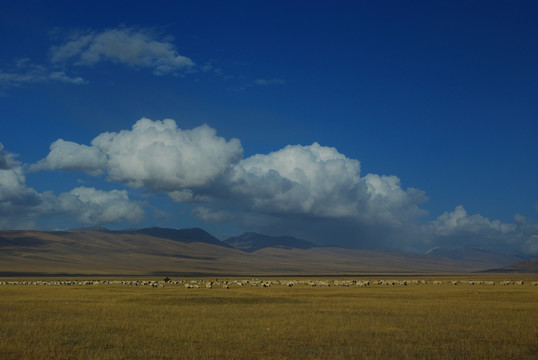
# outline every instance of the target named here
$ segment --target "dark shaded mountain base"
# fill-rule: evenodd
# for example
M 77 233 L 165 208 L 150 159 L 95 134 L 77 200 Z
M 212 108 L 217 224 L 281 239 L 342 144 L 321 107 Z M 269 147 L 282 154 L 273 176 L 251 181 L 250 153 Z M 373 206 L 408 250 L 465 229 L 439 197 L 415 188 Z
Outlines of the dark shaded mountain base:
M 170 229 L 152 228 L 136 230 L 112 231 L 104 229 L 85 229 L 49 232 L 33 231 L 0 231 L 0 276 L 10 276 L 68 275 L 72 276 L 93 275 L 147 275 L 180 274 L 184 276 L 223 275 L 314 275 L 318 276 L 331 275 L 389 273 L 425 273 L 474 272 L 496 269 L 508 271 L 536 272 L 536 259 L 527 260 L 510 266 L 511 257 L 493 256 L 488 253 L 475 252 L 466 257 L 460 254 L 453 258 L 439 254 L 420 255 L 394 251 L 380 251 L 349 249 L 334 247 L 320 247 L 307 241 L 288 237 L 272 237 L 251 233 L 220 241 L 201 229 Z

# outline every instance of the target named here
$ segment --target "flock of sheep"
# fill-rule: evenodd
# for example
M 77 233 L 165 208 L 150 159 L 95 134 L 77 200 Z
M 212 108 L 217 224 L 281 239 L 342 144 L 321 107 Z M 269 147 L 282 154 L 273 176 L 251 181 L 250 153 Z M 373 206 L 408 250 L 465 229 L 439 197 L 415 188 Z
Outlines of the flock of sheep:
M 494 281 L 472 280 L 362 280 L 261 280 L 257 279 L 243 280 L 217 280 L 213 281 L 205 280 L 171 280 L 167 278 L 163 280 L 69 280 L 43 281 L 0 281 L 0 286 L 11 285 L 52 286 L 81 286 L 118 285 L 159 287 L 172 286 L 184 286 L 185 288 L 192 289 L 203 287 L 209 289 L 216 287 L 224 288 L 249 286 L 254 287 L 287 286 L 286 287 L 302 286 L 319 287 L 349 287 L 353 286 L 357 287 L 380 286 L 401 286 L 424 285 L 430 284 L 435 285 L 449 284 L 452 285 L 485 285 L 492 286 L 497 284 Z M 511 285 L 524 285 L 524 280 L 514 281 L 505 280 L 498 283 L 500 285 L 506 286 Z M 538 286 L 538 282 L 532 282 L 532 286 Z

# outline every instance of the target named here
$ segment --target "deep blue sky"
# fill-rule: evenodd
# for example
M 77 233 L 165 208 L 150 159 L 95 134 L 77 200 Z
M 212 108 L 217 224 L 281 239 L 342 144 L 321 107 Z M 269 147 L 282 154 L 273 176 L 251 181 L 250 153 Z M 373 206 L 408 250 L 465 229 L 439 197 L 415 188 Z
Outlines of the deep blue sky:
M 371 246 L 380 237 L 382 245 L 412 249 L 440 245 L 472 245 L 538 253 L 538 141 L 538 6 L 536 2 L 458 1 L 346 1 L 340 2 L 302 1 L 162 2 L 110 1 L 7 1 L 0 3 L 0 107 L 2 111 L 0 138 L 5 166 L 0 181 L 2 228 L 58 228 L 85 225 L 117 227 L 154 225 L 176 227 L 201 226 L 221 237 L 246 230 L 294 234 L 327 243 L 341 242 L 353 246 Z M 156 121 L 172 118 L 183 131 L 206 124 L 227 142 L 238 138 L 243 157 L 230 157 L 227 171 L 239 165 L 247 173 L 230 178 L 224 169 L 198 183 L 168 185 L 149 178 L 136 183 L 132 173 L 118 175 L 109 161 L 89 176 L 87 167 L 57 158 L 34 165 L 49 155 L 51 144 L 60 139 L 89 147 L 92 140 L 105 132 L 129 131 L 143 117 Z M 288 175 L 270 153 L 301 144 L 309 155 L 315 142 L 352 162 L 360 161 L 360 172 L 342 190 L 325 171 L 341 171 L 332 167 L 300 178 Z M 117 209 L 118 217 L 85 216 L 88 201 L 71 191 L 78 186 L 106 192 L 122 190 L 141 216 L 130 218 Z M 268 179 L 241 162 L 256 154 L 266 155 L 264 171 L 274 170 L 284 198 L 267 199 Z M 394 176 L 400 180 L 396 192 L 374 201 L 366 174 Z M 160 61 L 171 61 L 171 54 L 189 59 L 190 65 L 173 64 L 164 71 L 156 69 Z M 171 191 L 187 190 L 205 197 L 172 201 Z M 69 42 L 87 38 L 86 44 L 70 55 L 65 55 Z M 199 208 L 236 214 L 230 217 L 200 216 Z M 83 202 L 76 211 L 64 204 L 67 193 Z M 349 211 L 339 214 L 335 204 L 350 198 Z M 297 152 L 282 154 L 285 164 L 296 160 Z M 92 206 L 93 212 L 105 211 L 111 201 Z M 410 187 L 424 192 L 419 199 L 410 195 Z M 516 213 L 526 218 L 522 227 L 515 222 Z M 304 160 L 297 160 L 297 168 L 311 168 Z M 5 193 L 16 192 L 20 194 L 18 203 Z M 82 165 L 87 159 L 76 154 L 74 162 Z M 116 34 L 111 42 L 99 42 L 111 34 Z M 280 182 L 291 181 L 292 193 Z M 52 211 L 54 201 L 64 212 Z M 169 52 L 153 51 L 156 44 Z M 139 54 L 125 55 L 138 46 Z M 309 232 L 309 221 L 318 224 Z M 237 187 L 246 180 L 251 187 Z M 178 172 L 191 171 L 178 165 Z M 170 157 L 171 164 L 178 164 L 177 158 Z M 202 151 L 216 151 L 202 146 Z

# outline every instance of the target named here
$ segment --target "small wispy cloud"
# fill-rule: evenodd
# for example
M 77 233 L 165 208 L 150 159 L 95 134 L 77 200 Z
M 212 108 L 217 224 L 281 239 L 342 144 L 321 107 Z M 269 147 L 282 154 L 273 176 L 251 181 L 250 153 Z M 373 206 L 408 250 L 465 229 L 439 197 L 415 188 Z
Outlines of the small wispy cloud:
M 31 63 L 29 59 L 21 59 L 16 62 L 15 66 L 7 71 L 0 70 L 0 85 L 7 87 L 53 82 L 58 82 L 74 84 L 85 84 L 88 82 L 81 77 L 72 77 L 68 75 L 63 71 L 56 71 L 47 66 L 35 64 Z
M 164 75 L 191 68 L 195 65 L 191 59 L 179 54 L 174 44 L 169 41 L 157 38 L 150 30 L 122 27 L 98 32 L 93 31 L 88 33 L 71 35 L 70 39 L 62 44 L 51 48 L 52 63 L 73 63 L 79 66 L 92 66 L 98 63 L 107 61 L 135 67 L 152 69 L 155 75 Z
M 260 78 L 253 81 L 244 84 L 238 89 L 243 90 L 253 87 L 267 87 L 272 86 L 283 85 L 287 83 L 286 79 L 278 78 L 269 79 Z
M 175 75 L 181 72 L 196 71 L 196 65 L 190 58 L 179 54 L 175 46 L 168 38 L 164 39 L 157 37 L 151 30 L 126 27 L 121 27 L 102 31 L 89 31 L 84 33 L 78 32 L 67 35 L 57 33 L 56 37 L 61 36 L 60 44 L 51 46 L 50 51 L 50 62 L 45 64 L 37 64 L 26 58 L 17 60 L 8 68 L 0 69 L 0 87 L 6 88 L 55 82 L 81 85 L 89 82 L 80 76 L 73 76 L 68 73 L 75 67 L 93 66 L 103 62 L 109 62 L 124 65 L 135 68 L 144 68 L 151 69 L 154 75 L 160 76 L 167 75 Z M 212 68 L 213 72 L 218 73 L 218 69 Z M 207 71 L 206 67 L 201 71 Z
M 286 84 L 286 80 L 278 78 L 273 78 L 275 79 L 256 79 L 254 83 L 255 85 L 264 86 L 281 85 Z
M 74 72 L 80 72 L 83 67 L 95 67 L 106 63 L 119 65 L 141 70 L 150 70 L 155 76 L 182 76 L 188 74 L 212 74 L 224 80 L 237 79 L 239 84 L 233 89 L 241 91 L 254 87 L 268 87 L 285 85 L 288 81 L 282 78 L 256 78 L 228 74 L 212 60 L 198 64 L 189 57 L 182 55 L 170 36 L 162 36 L 152 29 L 133 27 L 120 26 L 104 30 L 68 31 L 57 29 L 54 33 L 55 43 L 49 49 L 49 62 L 41 64 L 35 63 L 26 58 L 18 60 L 8 68 L 0 69 L 0 87 L 7 88 L 33 84 L 40 84 L 53 82 L 78 85 L 89 83 L 84 77 L 70 75 Z

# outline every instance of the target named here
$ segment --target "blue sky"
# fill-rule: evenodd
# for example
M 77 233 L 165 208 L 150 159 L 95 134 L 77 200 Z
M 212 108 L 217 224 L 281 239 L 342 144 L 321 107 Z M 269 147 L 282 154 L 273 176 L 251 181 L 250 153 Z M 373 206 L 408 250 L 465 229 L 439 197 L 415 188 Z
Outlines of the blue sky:
M 200 225 L 220 238 L 246 231 L 293 235 L 322 243 L 358 247 L 391 247 L 419 251 L 436 246 L 470 246 L 538 255 L 538 100 L 538 23 L 538 5 L 530 0 L 516 3 L 484 1 L 343 2 L 299 1 L 104 2 L 23 1 L 0 3 L 0 30 L 4 50 L 0 53 L 0 227 L 6 229 L 28 228 L 53 229 L 98 225 L 114 228 L 160 226 L 180 228 Z

